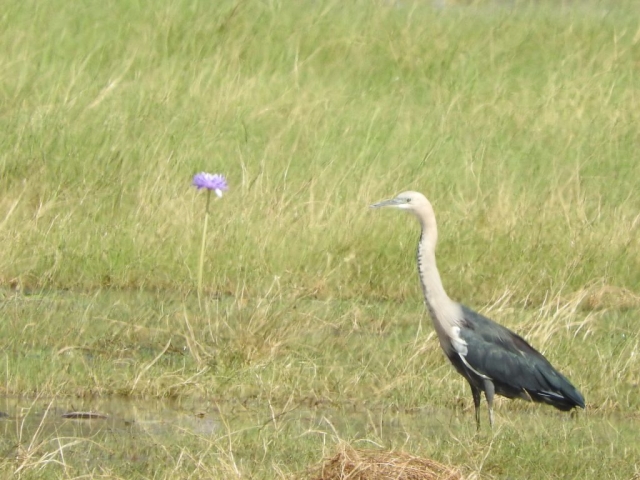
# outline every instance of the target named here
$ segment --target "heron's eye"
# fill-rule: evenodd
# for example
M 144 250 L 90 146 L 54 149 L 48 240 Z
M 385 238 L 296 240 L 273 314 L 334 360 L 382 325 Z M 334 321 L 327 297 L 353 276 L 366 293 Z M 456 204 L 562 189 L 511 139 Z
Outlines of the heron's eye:
M 411 203 L 411 198 L 407 198 L 406 201 L 406 203 Z

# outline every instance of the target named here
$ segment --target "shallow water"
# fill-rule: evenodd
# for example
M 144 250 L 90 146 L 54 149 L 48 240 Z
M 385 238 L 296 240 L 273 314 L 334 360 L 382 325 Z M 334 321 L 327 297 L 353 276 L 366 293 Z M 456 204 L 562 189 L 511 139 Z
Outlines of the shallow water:
M 450 412 L 422 409 L 409 412 L 392 409 L 369 409 L 354 405 L 327 408 L 300 404 L 280 410 L 256 407 L 227 402 L 222 405 L 209 401 L 197 399 L 155 399 L 149 400 L 115 396 L 85 399 L 67 398 L 48 399 L 44 398 L 5 397 L 0 399 L 0 430 L 5 437 L 19 435 L 26 438 L 37 434 L 54 433 L 58 435 L 73 437 L 89 437 L 101 431 L 107 431 L 125 436 L 143 431 L 148 434 L 159 435 L 170 435 L 176 431 L 192 433 L 202 436 L 224 434 L 230 425 L 241 429 L 251 425 L 258 429 L 268 424 L 277 424 L 294 421 L 302 428 L 310 428 L 324 425 L 327 430 L 337 429 L 350 431 L 350 435 L 364 436 L 371 432 L 381 435 L 385 432 L 400 432 L 416 429 L 431 432 L 447 429 L 452 420 L 459 416 Z
M 51 399 L 43 398 L 7 397 L 0 398 L 0 430 L 5 438 L 9 436 L 28 438 L 37 435 L 51 434 L 70 437 L 90 437 L 101 431 L 124 436 L 131 436 L 142 432 L 150 435 L 169 436 L 177 432 L 206 437 L 225 435 L 234 430 L 261 429 L 268 425 L 277 427 L 294 422 L 298 431 L 314 431 L 318 429 L 352 438 L 377 437 L 401 437 L 405 435 L 448 435 L 452 429 L 475 430 L 474 412 L 457 409 L 418 408 L 409 410 L 377 407 L 371 408 L 356 404 L 334 405 L 314 405 L 304 402 L 291 406 L 275 407 L 230 401 L 219 402 L 194 398 L 166 399 L 147 399 L 113 396 L 80 399 L 63 397 Z M 588 416 L 582 411 L 572 415 L 546 409 L 542 411 L 498 411 L 499 421 L 507 423 L 536 422 L 536 417 L 545 422 L 578 424 Z M 612 425 L 640 422 L 640 419 L 609 415 L 606 422 Z M 483 422 L 486 413 L 483 408 Z
M 425 408 L 407 410 L 350 404 L 315 404 L 307 402 L 279 407 L 256 403 L 250 404 L 229 400 L 223 403 L 193 398 L 148 400 L 119 397 L 80 399 L 72 398 L 0 398 L 0 454 L 6 468 L 15 474 L 25 469 L 53 468 L 52 472 L 115 472 L 127 479 L 135 472 L 147 477 L 166 476 L 174 468 L 215 478 L 228 478 L 235 470 L 261 471 L 266 458 L 294 468 L 299 462 L 316 463 L 339 442 L 346 441 L 354 447 L 422 452 L 428 456 L 461 449 L 482 450 L 488 459 L 478 466 L 465 457 L 456 456 L 449 464 L 501 474 L 513 448 L 525 446 L 535 451 L 535 457 L 552 464 L 571 458 L 570 471 L 581 472 L 586 460 L 565 455 L 603 455 L 604 465 L 622 461 L 632 468 L 638 448 L 637 433 L 640 429 L 640 419 L 633 416 L 595 415 L 585 412 L 569 415 L 523 404 L 523 410 L 498 409 L 494 431 L 484 424 L 480 433 L 476 432 L 473 413 L 467 409 Z M 517 474 L 527 472 L 512 464 L 510 469 Z M 604 467 L 597 474 L 602 478 Z
M 129 435 L 141 430 L 153 434 L 170 434 L 175 430 L 184 430 L 201 435 L 211 435 L 216 433 L 220 428 L 219 419 L 211 411 L 216 409 L 209 405 L 200 405 L 196 402 L 190 402 L 166 400 L 145 400 L 116 397 L 85 399 L 58 398 L 54 399 L 38 398 L 34 399 L 5 397 L 0 399 L 0 428 L 4 436 L 18 435 L 30 437 L 38 431 L 45 434 L 54 432 L 58 435 L 78 437 L 87 437 L 104 430 L 125 435 Z

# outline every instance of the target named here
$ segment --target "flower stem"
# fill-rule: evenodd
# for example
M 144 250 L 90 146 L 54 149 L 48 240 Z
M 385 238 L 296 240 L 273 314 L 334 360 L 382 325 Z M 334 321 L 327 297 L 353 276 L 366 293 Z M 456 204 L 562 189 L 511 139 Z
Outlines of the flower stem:
M 208 225 L 209 213 L 209 208 L 211 195 L 211 191 L 207 189 L 207 196 L 204 222 L 202 240 L 201 245 L 200 258 L 198 270 L 197 288 L 198 300 L 200 308 L 202 308 L 201 301 L 202 293 L 203 270 L 206 239 L 207 229 Z

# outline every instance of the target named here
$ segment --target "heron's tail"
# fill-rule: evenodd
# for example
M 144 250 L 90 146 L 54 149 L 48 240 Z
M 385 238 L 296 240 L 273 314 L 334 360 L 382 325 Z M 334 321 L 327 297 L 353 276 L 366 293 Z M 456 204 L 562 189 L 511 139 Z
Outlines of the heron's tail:
M 571 384 L 569 380 L 556 370 L 550 365 L 538 366 L 537 370 L 539 383 L 546 387 L 532 391 L 527 391 L 533 400 L 539 402 L 549 404 L 562 411 L 567 411 L 576 407 L 585 408 L 585 402 L 581 393 Z

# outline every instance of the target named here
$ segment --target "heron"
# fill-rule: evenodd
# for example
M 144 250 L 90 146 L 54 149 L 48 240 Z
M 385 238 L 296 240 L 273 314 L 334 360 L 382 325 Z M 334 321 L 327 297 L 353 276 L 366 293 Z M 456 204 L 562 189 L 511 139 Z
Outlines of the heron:
M 490 427 L 494 425 L 493 402 L 495 394 L 510 398 L 517 398 L 550 405 L 562 411 L 568 411 L 576 407 L 585 408 L 584 398 L 565 376 L 558 372 L 545 357 L 520 336 L 503 326 L 461 304 L 450 299 L 444 289 L 436 263 L 435 251 L 438 233 L 433 207 L 425 196 L 418 192 L 406 191 L 393 198 L 373 204 L 371 208 L 390 207 L 406 210 L 414 215 L 420 223 L 421 231 L 417 249 L 417 266 L 425 303 L 444 353 L 455 368 L 469 383 L 474 401 L 476 426 L 480 429 L 480 412 L 481 396 L 483 392 L 487 401 Z

